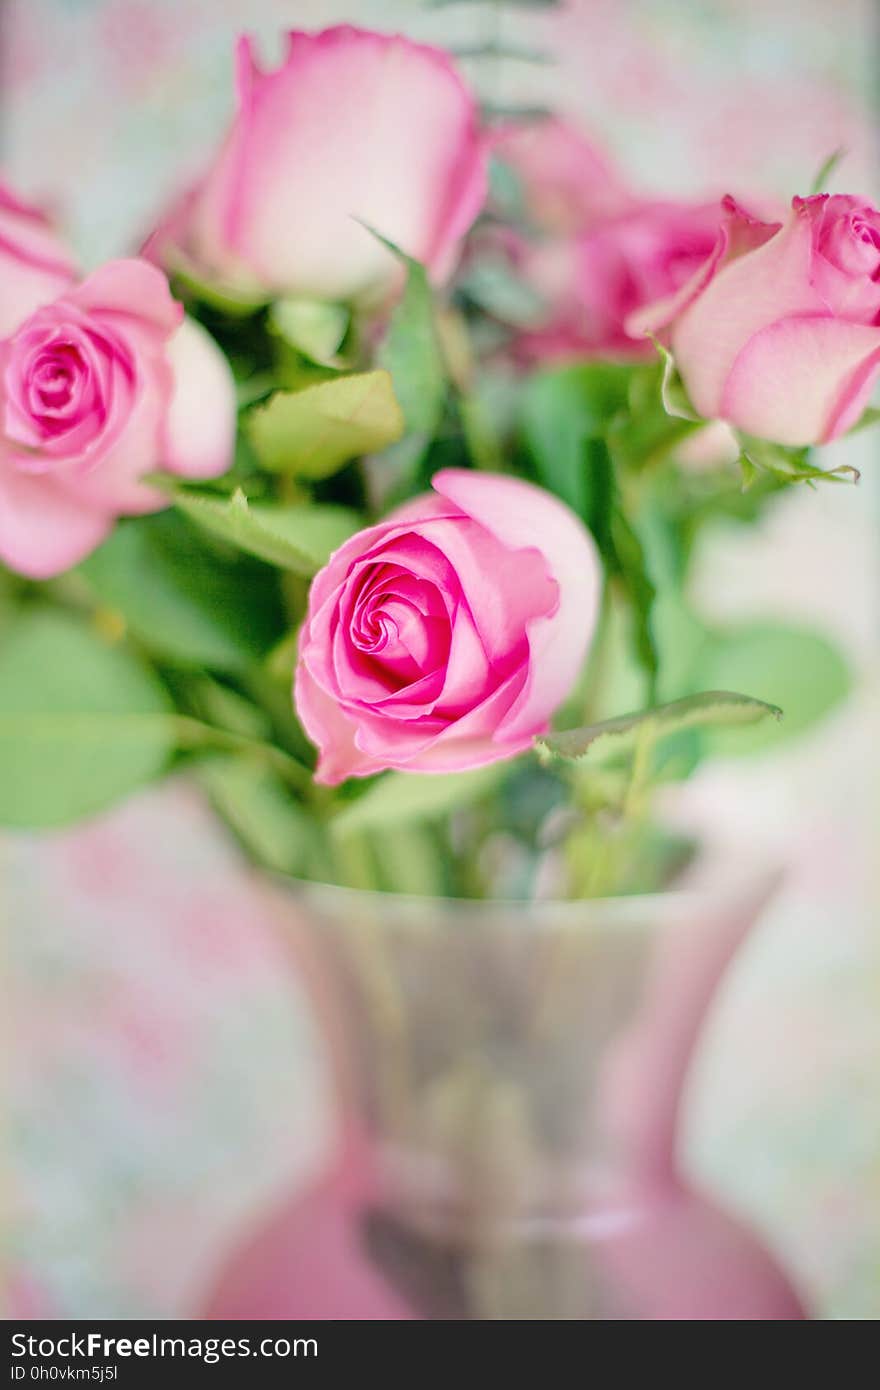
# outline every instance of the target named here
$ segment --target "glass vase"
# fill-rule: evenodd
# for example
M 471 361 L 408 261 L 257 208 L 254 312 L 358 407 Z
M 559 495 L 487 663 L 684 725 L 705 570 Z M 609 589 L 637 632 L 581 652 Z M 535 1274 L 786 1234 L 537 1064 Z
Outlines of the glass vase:
M 570 1319 L 789 1320 L 808 1316 L 788 1277 L 754 1233 L 685 1181 L 678 1161 L 677 1140 L 685 1079 L 706 1011 L 726 967 L 767 896 L 763 886 L 728 894 L 682 893 L 569 903 L 491 903 L 410 898 L 302 884 L 285 893 L 277 908 L 313 997 L 329 1052 L 339 1114 L 338 1143 L 325 1175 L 264 1218 L 231 1255 L 203 1312 L 217 1318 L 430 1319 Z

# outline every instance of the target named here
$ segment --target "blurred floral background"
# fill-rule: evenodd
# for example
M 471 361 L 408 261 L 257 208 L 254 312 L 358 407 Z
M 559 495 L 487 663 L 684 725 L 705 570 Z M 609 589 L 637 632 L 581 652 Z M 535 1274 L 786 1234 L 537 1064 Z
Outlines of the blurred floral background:
M 262 895 L 191 785 L 181 782 L 145 793 L 87 826 L 57 836 L 5 835 L 0 842 L 0 909 L 7 925 L 11 1111 L 11 1313 L 41 1317 L 187 1317 L 231 1241 L 272 1198 L 303 1180 L 320 1160 L 330 1126 L 321 1053 L 305 1002 Z M 717 528 L 705 543 L 695 577 L 704 608 L 721 619 L 764 614 L 813 622 L 836 636 L 856 672 L 850 700 L 812 734 L 760 760 L 713 763 L 679 794 L 675 815 L 705 827 L 729 853 L 761 851 L 785 867 L 785 882 L 730 976 L 694 1073 L 686 1134 L 690 1169 L 765 1231 L 828 1317 L 873 1319 L 880 1313 L 880 961 L 878 921 L 878 504 L 877 441 L 868 434 L 837 448 L 864 472 L 860 489 L 786 490 L 757 529 Z M 870 0 L 573 0 L 556 10 L 503 12 L 504 37 L 548 51 L 553 64 L 463 62 L 493 103 L 552 105 L 584 126 L 648 193 L 711 196 L 732 188 L 775 200 L 807 189 L 822 158 L 845 147 L 841 183 L 878 201 L 875 8 Z M 466 48 L 495 36 L 499 10 L 481 4 L 304 0 L 7 0 L 0 10 L 1 163 L 22 193 L 53 205 L 87 266 L 136 247 L 163 202 L 200 166 L 229 110 L 232 37 L 246 26 L 272 55 L 283 27 L 315 27 L 343 19 Z

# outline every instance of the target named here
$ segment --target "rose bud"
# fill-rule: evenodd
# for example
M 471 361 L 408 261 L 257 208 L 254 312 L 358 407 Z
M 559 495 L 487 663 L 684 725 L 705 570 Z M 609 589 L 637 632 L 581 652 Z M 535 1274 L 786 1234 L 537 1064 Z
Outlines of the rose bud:
M 761 223 L 749 217 L 730 199 L 725 200 L 725 220 L 711 258 L 678 294 L 630 320 L 630 330 L 660 334 L 670 345 L 679 371 L 696 411 L 704 417 L 721 419 L 748 434 L 787 446 L 805 446 L 837 439 L 857 421 L 868 402 L 880 368 L 880 212 L 864 200 L 846 195 L 820 195 L 795 199 L 785 224 Z
M 465 770 L 513 756 L 528 747 L 569 693 L 583 662 L 595 626 L 600 594 L 600 570 L 595 543 L 574 514 L 550 493 L 511 477 L 448 468 L 433 477 L 434 493 L 416 498 L 380 524 L 359 533 L 341 547 L 312 583 L 307 618 L 301 633 L 294 699 L 301 722 L 320 752 L 316 780 L 329 784 L 391 768 L 422 772 Z
M 102 542 L 117 515 L 151 511 L 168 505 L 168 495 L 141 482 L 142 475 L 158 470 L 193 478 L 214 477 L 231 465 L 235 428 L 235 395 L 231 374 L 222 353 L 202 327 L 183 318 L 182 307 L 171 298 L 164 275 L 143 260 L 109 262 L 79 284 L 41 217 L 6 198 L 0 206 L 3 233 L 0 247 L 0 429 L 0 561 L 29 578 L 47 578 L 71 567 Z
M 341 26 L 315 34 L 290 32 L 285 60 L 275 72 L 263 72 L 256 62 L 250 38 L 242 37 L 237 47 L 237 111 L 222 149 L 203 179 L 180 201 L 146 244 L 145 255 L 247 298 L 286 296 L 338 301 L 381 296 L 400 279 L 400 265 L 362 222 L 426 265 L 437 280 L 453 267 L 459 242 L 479 212 L 486 194 L 486 148 L 478 129 L 476 104 L 444 53 L 402 38 Z

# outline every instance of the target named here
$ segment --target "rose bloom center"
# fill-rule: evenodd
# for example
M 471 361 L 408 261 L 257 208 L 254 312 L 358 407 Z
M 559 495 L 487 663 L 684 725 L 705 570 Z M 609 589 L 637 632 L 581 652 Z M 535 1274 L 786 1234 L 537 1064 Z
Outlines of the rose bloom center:
M 349 631 L 352 644 L 391 688 L 400 688 L 437 669 L 447 659 L 450 640 L 449 616 L 437 586 L 396 566 L 382 564 L 368 569 L 362 577 L 352 614 Z

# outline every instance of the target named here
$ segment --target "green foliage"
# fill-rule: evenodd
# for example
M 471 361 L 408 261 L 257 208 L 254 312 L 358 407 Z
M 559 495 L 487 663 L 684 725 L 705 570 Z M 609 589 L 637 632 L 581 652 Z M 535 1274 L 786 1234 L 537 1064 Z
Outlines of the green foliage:
M 635 751 L 641 741 L 652 746 L 661 739 L 704 726 L 755 724 L 769 718 L 782 719 L 781 708 L 750 697 L 726 691 L 712 690 L 589 726 L 540 736 L 535 741 L 540 755 L 579 761 L 588 759 L 598 765 Z
M 403 435 L 404 419 L 387 370 L 378 370 L 332 378 L 299 391 L 277 391 L 265 404 L 254 407 L 247 419 L 249 439 L 263 467 L 270 471 L 284 473 L 311 480 L 326 479 L 352 459 L 384 449 Z
M 587 448 L 589 441 L 603 441 L 611 422 L 626 406 L 631 370 L 626 367 L 600 363 L 584 363 L 535 373 L 524 383 L 520 418 L 524 441 L 533 461 L 538 481 L 568 504 L 580 516 L 588 522 L 600 512 L 607 499 L 607 480 L 594 477 L 595 452 Z
M 817 481 L 854 483 L 859 481 L 859 471 L 851 465 L 844 463 L 827 470 L 816 467 L 810 461 L 810 451 L 806 448 L 795 449 L 741 434 L 739 438 L 742 450 L 741 463 L 744 490 L 748 490 L 763 472 L 781 483 L 791 483 L 805 481 L 811 484 Z
M 176 504 L 186 515 L 213 535 L 273 565 L 310 579 L 326 562 L 332 552 L 355 532 L 362 523 L 358 515 L 347 508 L 317 504 L 289 507 L 258 503 L 250 506 L 243 492 L 239 490 L 228 500 L 187 493 L 177 494 Z
M 262 760 L 247 755 L 215 754 L 200 761 L 197 770 L 198 777 L 212 799 L 218 812 L 234 831 L 247 851 L 263 867 L 289 875 L 308 876 L 319 853 L 318 828 L 304 806 L 292 797 L 282 778 Z
M 171 511 L 120 522 L 102 546 L 79 567 L 91 590 L 102 602 L 120 614 L 131 631 L 157 656 L 187 667 L 205 667 L 222 671 L 246 671 L 268 651 L 284 630 L 284 618 L 274 577 L 271 572 L 246 557 L 226 554 L 212 544 L 184 517 Z
M 95 813 L 161 773 L 175 748 L 174 710 L 163 686 L 126 646 L 109 646 L 87 623 L 60 611 L 28 608 L 4 632 L 0 647 L 0 824 L 16 827 L 49 827 L 67 824 Z
M 827 186 L 838 165 L 844 158 L 847 152 L 844 147 L 839 147 L 829 154 L 818 169 L 810 186 L 810 194 L 815 195 L 827 191 Z
M 652 340 L 661 360 L 663 367 L 661 382 L 661 398 L 665 412 L 673 417 L 693 422 L 701 419 L 690 400 L 671 353 L 656 338 Z
M 406 268 L 406 281 L 403 295 L 392 313 L 386 335 L 379 351 L 379 361 L 390 373 L 405 423 L 405 436 L 392 455 L 393 461 L 402 473 L 411 473 L 425 453 L 438 429 L 443 413 L 447 391 L 446 368 L 436 325 L 433 295 L 425 268 L 371 228 L 367 228 Z
M 489 793 L 500 781 L 504 769 L 496 765 L 467 772 L 443 774 L 422 774 L 391 771 L 384 774 L 370 785 L 359 797 L 341 810 L 330 823 L 334 836 L 342 838 L 369 830 L 386 830 L 393 827 L 442 818 L 455 809 Z
M 761 751 L 810 729 L 843 701 L 852 686 L 848 666 L 838 649 L 828 640 L 814 632 L 777 623 L 765 622 L 745 625 L 708 635 L 698 659 L 700 677 L 708 682 L 737 685 L 753 691 L 759 698 L 783 706 L 786 718 L 780 727 L 761 726 L 735 737 L 723 730 L 713 731 L 707 738 L 705 752 L 732 754 Z
M 625 508 L 609 437 L 627 409 L 633 382 L 633 368 L 605 363 L 582 363 L 536 373 L 525 385 L 520 416 L 523 437 L 539 481 L 563 500 L 586 522 L 596 539 L 608 577 L 625 592 L 633 610 L 636 651 L 653 690 L 660 664 L 650 618 L 655 593 L 642 542 Z
M 305 299 L 282 299 L 275 302 L 270 309 L 269 320 L 274 331 L 287 343 L 311 361 L 324 366 L 340 366 L 338 355 L 348 330 L 351 316 L 349 310 L 343 305 Z

